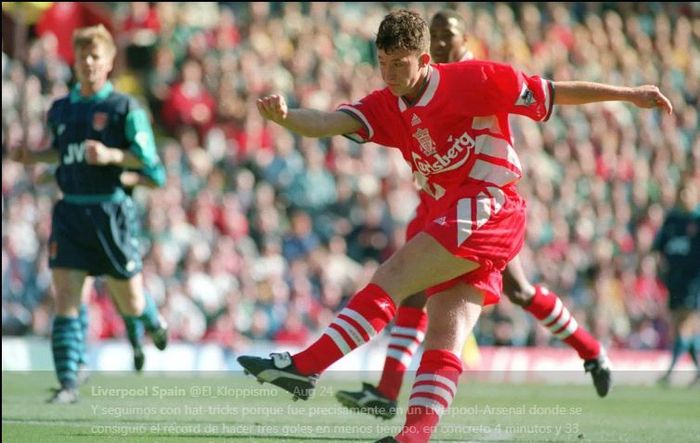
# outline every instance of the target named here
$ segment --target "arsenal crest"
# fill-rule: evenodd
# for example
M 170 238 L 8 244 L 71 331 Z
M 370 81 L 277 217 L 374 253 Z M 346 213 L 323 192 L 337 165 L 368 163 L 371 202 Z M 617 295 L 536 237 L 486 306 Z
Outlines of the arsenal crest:
M 422 128 L 418 128 L 413 135 L 414 138 L 416 138 L 424 155 L 429 156 L 433 155 L 436 151 L 436 145 L 429 134 L 429 130 Z
M 106 127 L 108 119 L 108 114 L 105 112 L 94 112 L 93 117 L 92 126 L 95 131 L 102 131 Z

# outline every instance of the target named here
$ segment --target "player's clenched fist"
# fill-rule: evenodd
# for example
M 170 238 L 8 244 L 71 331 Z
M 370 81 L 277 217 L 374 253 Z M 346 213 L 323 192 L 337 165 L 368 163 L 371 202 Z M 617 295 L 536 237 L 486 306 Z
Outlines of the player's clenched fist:
M 113 150 L 107 147 L 99 141 L 89 139 L 85 141 L 85 156 L 87 164 L 96 165 L 106 165 L 118 162 L 115 158 Z
M 643 85 L 645 86 L 640 86 L 633 89 L 634 94 L 631 100 L 636 106 L 643 108 L 659 108 L 671 114 L 673 109 L 672 105 L 669 99 L 662 94 L 657 86 L 651 85 Z
M 277 95 L 270 95 L 257 100 L 257 106 L 260 113 L 263 117 L 278 123 L 286 119 L 287 118 L 288 110 L 287 104 L 283 96 Z

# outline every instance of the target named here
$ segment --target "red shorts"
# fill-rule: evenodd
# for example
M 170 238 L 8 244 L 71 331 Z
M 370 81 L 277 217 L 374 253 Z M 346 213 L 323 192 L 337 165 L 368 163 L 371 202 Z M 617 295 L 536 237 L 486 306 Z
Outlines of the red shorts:
M 429 208 L 431 204 L 434 204 L 435 200 L 425 192 L 421 190 L 418 194 L 420 200 L 416 209 L 416 213 L 413 219 L 408 223 L 406 231 L 406 242 L 407 242 L 424 229 L 429 212 Z
M 454 255 L 477 263 L 481 266 L 473 271 L 425 290 L 428 296 L 441 292 L 461 282 L 471 285 L 484 292 L 484 305 L 494 304 L 499 301 L 502 290 L 502 272 L 506 266 L 517 254 L 523 246 L 526 222 L 526 203 L 517 193 L 513 186 L 502 189 L 489 186 L 474 196 L 474 190 L 466 190 L 453 196 L 449 202 L 435 201 L 429 209 L 424 207 L 425 200 L 421 197 L 421 203 L 407 229 L 407 240 L 422 231 L 432 236 L 446 249 Z

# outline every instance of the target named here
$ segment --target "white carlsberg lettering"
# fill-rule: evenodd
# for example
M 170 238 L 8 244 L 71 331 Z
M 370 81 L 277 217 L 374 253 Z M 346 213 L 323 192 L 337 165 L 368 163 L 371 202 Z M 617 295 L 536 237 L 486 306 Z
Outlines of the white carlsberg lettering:
M 67 149 L 67 154 L 63 158 L 63 164 L 70 165 L 70 164 L 83 162 L 85 158 L 85 142 L 79 143 L 72 143 L 68 144 Z
M 443 156 L 435 152 L 429 159 L 425 159 L 414 152 L 412 154 L 413 160 L 417 170 L 422 174 L 426 176 L 443 172 L 455 169 L 465 163 L 470 154 L 470 150 L 474 148 L 475 142 L 473 138 L 465 131 L 460 137 L 456 138 L 449 137 L 448 142 L 453 141 L 452 145 Z M 433 163 L 429 160 L 435 160 Z

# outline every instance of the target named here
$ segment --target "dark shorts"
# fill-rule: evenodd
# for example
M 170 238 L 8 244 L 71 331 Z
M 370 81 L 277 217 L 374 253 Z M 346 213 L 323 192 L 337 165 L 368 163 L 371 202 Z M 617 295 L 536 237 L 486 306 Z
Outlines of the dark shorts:
M 673 311 L 681 309 L 700 310 L 700 278 L 695 278 L 686 285 L 676 288 L 669 288 L 669 294 L 668 305 L 670 310 Z
M 90 275 L 106 275 L 119 279 L 128 279 L 140 272 L 142 268 L 142 262 L 138 237 L 140 227 L 136 208 L 131 198 L 118 202 L 109 202 L 94 204 L 74 204 L 61 200 L 54 207 L 52 218 L 52 229 L 49 246 L 49 268 L 63 268 L 83 270 Z

